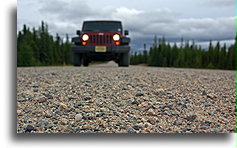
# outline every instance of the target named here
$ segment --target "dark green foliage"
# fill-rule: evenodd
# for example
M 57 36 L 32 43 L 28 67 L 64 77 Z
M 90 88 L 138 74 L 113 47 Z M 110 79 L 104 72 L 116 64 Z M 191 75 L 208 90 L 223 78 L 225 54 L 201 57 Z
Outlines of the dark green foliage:
M 193 68 L 197 68 L 220 69 L 225 69 L 232 70 L 236 69 L 236 62 L 235 58 L 236 46 L 236 38 L 234 44 L 227 48 L 225 43 L 222 48 L 219 41 L 216 45 L 212 45 L 212 41 L 210 41 L 209 46 L 207 50 L 201 48 L 201 46 L 197 46 L 193 39 L 192 44 L 189 44 L 189 41 L 185 41 L 181 37 L 181 45 L 178 47 L 176 43 L 172 46 L 168 43 L 166 43 L 165 38 L 159 39 L 155 35 L 153 45 L 150 49 L 148 56 L 146 51 L 142 53 L 144 54 L 139 53 L 139 54 L 135 53 L 135 54 L 131 56 L 131 64 L 146 64 L 150 66 L 169 67 L 174 67 Z
M 68 35 L 66 35 L 66 40 L 64 43 L 61 38 L 57 35 L 55 40 L 53 36 L 49 34 L 48 29 L 48 25 L 46 24 L 42 21 L 41 26 L 37 29 L 33 28 L 32 30 L 25 25 L 23 26 L 23 30 L 18 32 L 17 39 L 17 66 L 38 66 L 59 65 L 67 65 L 71 64 L 72 57 L 71 48 L 70 50 L 71 43 L 70 43 Z

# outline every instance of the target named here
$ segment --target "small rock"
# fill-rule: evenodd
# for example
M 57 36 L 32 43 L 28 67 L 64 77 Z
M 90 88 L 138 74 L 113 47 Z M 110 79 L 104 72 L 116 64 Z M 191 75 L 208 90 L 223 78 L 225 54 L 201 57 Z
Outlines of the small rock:
M 128 134 L 129 133 L 136 133 L 135 129 L 130 127 L 127 129 Z M 136 127 L 135 126 L 135 128 L 136 128 Z
M 105 115 L 106 114 L 102 112 L 98 114 L 97 113 L 96 117 L 101 117 Z
M 147 120 L 150 124 L 155 125 L 156 124 L 156 120 L 152 118 L 150 118 Z
M 205 130 L 209 128 L 209 126 L 207 125 L 203 125 L 199 127 L 201 128 L 199 129 L 201 129 Z
M 30 132 L 34 130 L 34 127 L 31 125 L 27 125 L 26 130 L 25 128 L 25 132 Z
M 85 96 L 84 99 L 86 101 L 93 99 L 92 98 L 88 96 Z
M 53 96 L 49 94 L 47 94 L 44 96 L 48 99 L 53 99 Z
M 42 128 L 46 127 L 48 124 L 48 120 L 41 120 L 37 122 L 37 125 Z
M 134 100 L 134 102 L 133 100 L 131 104 L 134 105 L 139 105 L 139 102 L 136 100 Z
M 138 107 L 143 108 L 148 106 L 149 105 L 145 102 L 142 102 L 142 103 L 138 105 Z
M 142 93 L 137 93 L 135 96 L 137 97 L 144 96 L 144 94 Z
M 48 124 L 47 127 L 48 129 L 52 129 L 54 126 L 54 124 Z
M 209 115 L 214 115 L 218 112 L 215 110 L 213 110 L 209 112 Z
M 90 129 L 90 125 L 83 125 L 83 129 L 86 130 Z
M 39 103 L 43 103 L 47 101 L 46 97 L 40 97 L 38 100 Z
M 202 92 L 202 95 L 207 95 L 207 93 L 204 89 Z
M 34 92 L 38 92 L 38 89 L 36 88 L 33 89 Z
M 211 99 L 215 98 L 216 97 L 212 94 L 207 94 L 207 97 Z
M 132 127 L 134 128 L 133 129 L 137 130 L 141 129 L 141 126 L 136 125 Z
M 46 111 L 45 113 L 45 117 L 50 118 L 51 118 L 53 113 L 50 111 Z
M 79 106 L 83 106 L 83 101 L 78 101 L 77 104 Z
M 197 117 L 198 116 L 194 113 L 191 113 L 185 118 L 189 121 L 194 121 Z
M 66 109 L 67 110 L 68 109 L 67 105 L 66 105 L 62 103 L 60 103 L 60 108 L 62 109 Z
M 57 75 L 57 73 L 53 72 L 52 71 L 51 75 Z
M 105 108 L 101 108 L 100 111 L 103 112 L 107 112 L 107 109 Z
M 149 109 L 147 112 L 148 115 L 152 116 L 156 115 L 155 111 L 153 109 Z
M 205 104 L 205 107 L 213 106 L 211 104 Z
M 23 112 L 21 110 L 17 110 L 17 114 L 21 114 Z
M 75 117 L 75 121 L 77 122 L 82 120 L 83 116 L 81 114 L 77 114 Z
M 176 119 L 173 123 L 173 125 L 179 126 L 180 124 Z
M 62 125 L 66 125 L 68 122 L 69 121 L 65 118 L 63 118 L 62 117 L 61 122 Z

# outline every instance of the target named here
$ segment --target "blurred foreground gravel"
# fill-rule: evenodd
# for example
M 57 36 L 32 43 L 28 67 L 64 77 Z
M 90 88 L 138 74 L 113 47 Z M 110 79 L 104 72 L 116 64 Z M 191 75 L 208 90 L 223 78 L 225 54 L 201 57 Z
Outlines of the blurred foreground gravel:
M 118 133 L 234 133 L 236 128 L 235 89 L 236 84 L 235 79 L 235 71 L 208 70 L 190 69 L 166 68 L 135 66 L 131 66 L 128 68 L 117 67 L 112 61 L 107 64 L 94 65 L 89 67 L 41 67 L 17 68 L 17 133 Z

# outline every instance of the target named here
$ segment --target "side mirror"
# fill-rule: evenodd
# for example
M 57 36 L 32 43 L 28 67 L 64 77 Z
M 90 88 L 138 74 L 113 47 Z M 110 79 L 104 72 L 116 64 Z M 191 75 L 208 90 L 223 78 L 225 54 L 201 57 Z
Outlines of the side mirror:
M 129 35 L 129 31 L 127 30 L 124 31 L 125 36 L 128 35 Z
M 80 36 L 81 35 L 81 31 L 79 29 L 78 31 L 77 29 L 76 34 Z

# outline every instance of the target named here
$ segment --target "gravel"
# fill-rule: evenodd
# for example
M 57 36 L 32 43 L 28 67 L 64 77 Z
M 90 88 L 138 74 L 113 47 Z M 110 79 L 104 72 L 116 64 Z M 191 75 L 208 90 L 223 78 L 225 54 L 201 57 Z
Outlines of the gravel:
M 17 68 L 17 133 L 121 133 L 235 133 L 236 129 L 235 86 L 236 88 L 235 71 L 191 69 L 167 68 L 137 66 L 123 67 L 118 67 L 112 61 L 107 64 L 101 64 L 88 67 L 31 67 Z

